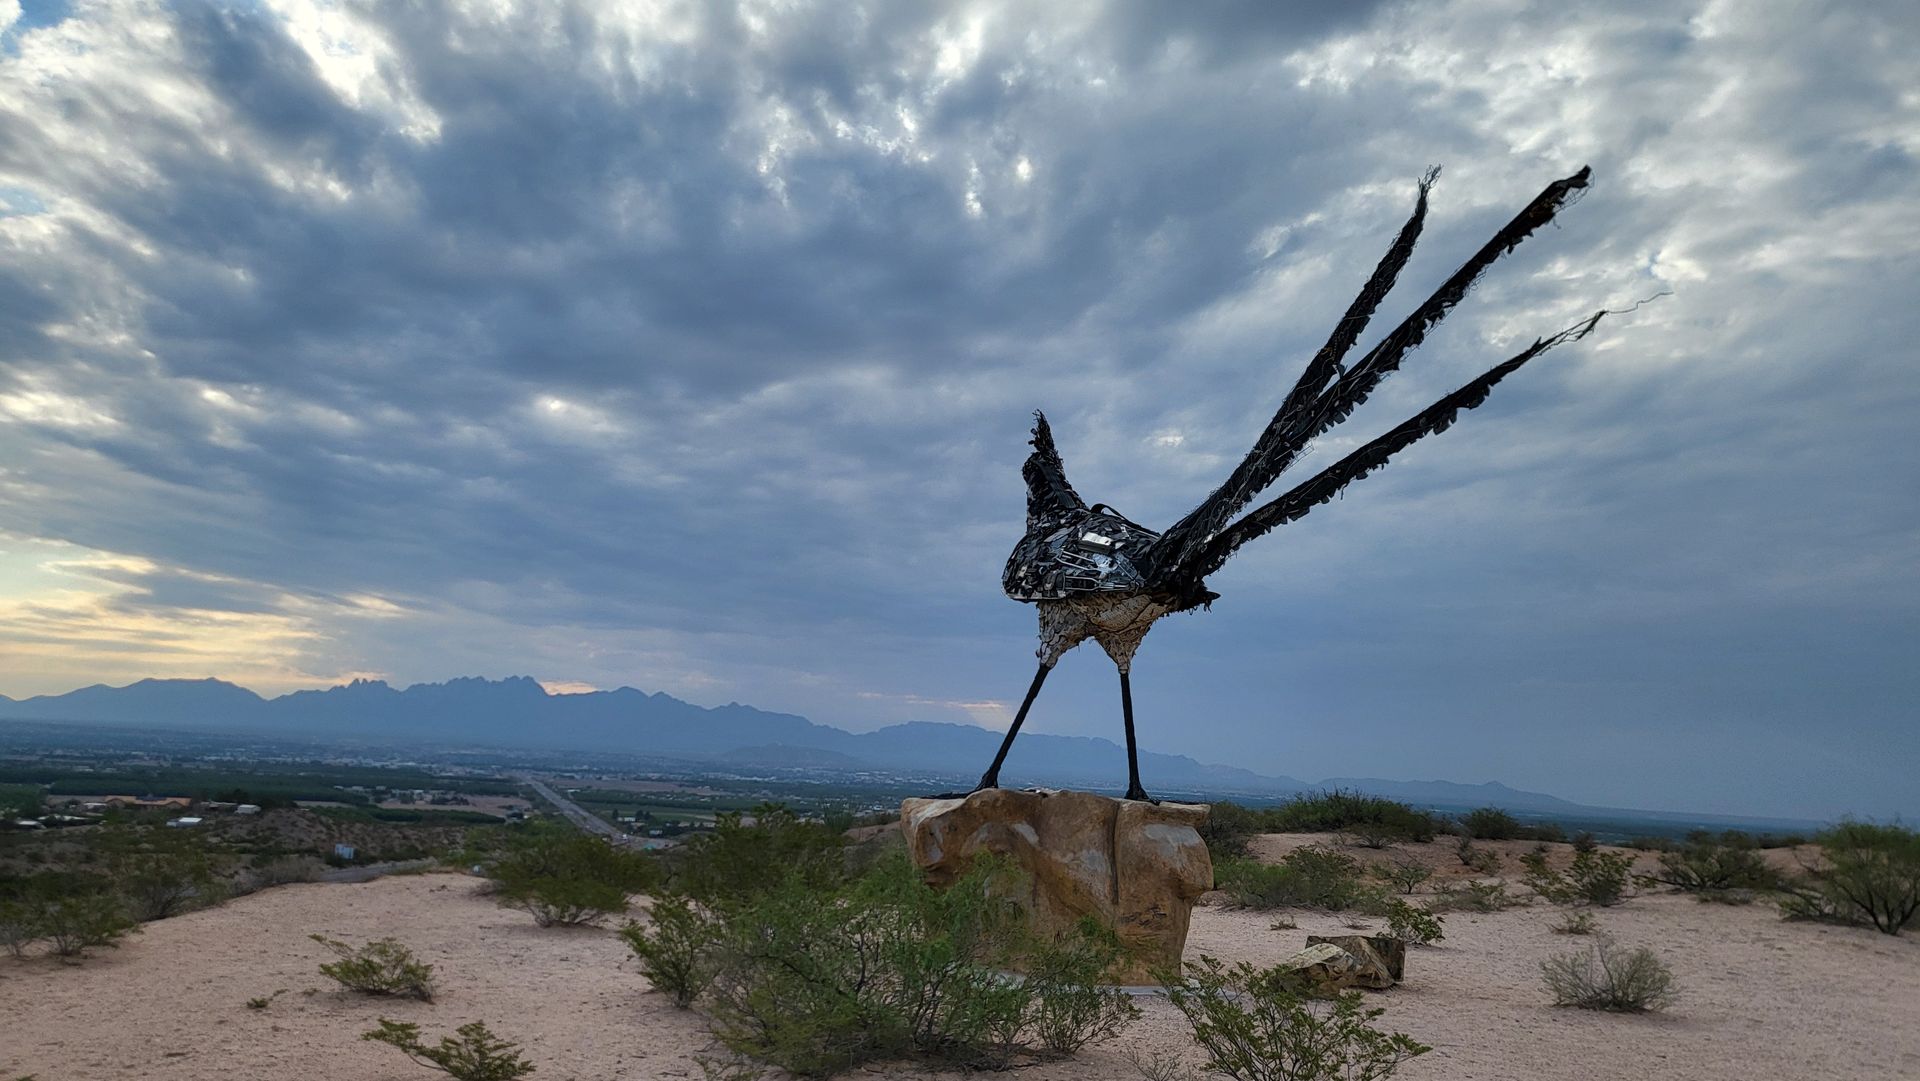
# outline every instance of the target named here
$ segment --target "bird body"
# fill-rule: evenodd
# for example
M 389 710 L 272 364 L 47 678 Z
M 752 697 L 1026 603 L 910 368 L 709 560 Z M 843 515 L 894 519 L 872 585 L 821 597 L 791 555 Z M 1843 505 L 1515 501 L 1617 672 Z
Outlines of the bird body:
M 1587 169 L 1550 185 L 1420 306 L 1356 362 L 1344 360 L 1397 278 L 1421 231 L 1437 168 L 1420 180 L 1414 213 L 1321 349 L 1314 355 L 1265 430 L 1227 480 L 1191 512 L 1162 533 L 1147 529 L 1103 504 L 1086 505 L 1068 482 L 1046 418 L 1037 412 L 1030 455 L 1021 469 L 1028 488 L 1027 526 L 1002 575 L 1008 597 L 1037 605 L 1039 620 L 1039 669 L 980 788 L 996 787 L 999 770 L 1049 671 L 1063 654 L 1092 637 L 1119 668 L 1130 777 L 1127 799 L 1146 799 L 1138 773 L 1129 677 L 1132 661 L 1149 627 L 1166 615 L 1210 606 L 1218 597 L 1203 580 L 1247 542 L 1301 517 L 1421 438 L 1451 426 L 1460 411 L 1479 406 L 1498 382 L 1546 350 L 1589 334 L 1604 312 L 1532 345 L 1280 496 L 1234 519 L 1296 460 L 1313 439 L 1346 418 L 1460 300 L 1485 269 L 1549 220 L 1589 181 Z

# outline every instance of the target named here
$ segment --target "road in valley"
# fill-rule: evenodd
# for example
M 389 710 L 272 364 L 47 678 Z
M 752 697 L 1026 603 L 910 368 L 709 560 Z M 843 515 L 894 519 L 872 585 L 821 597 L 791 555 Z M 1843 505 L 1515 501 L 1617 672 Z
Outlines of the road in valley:
M 587 811 L 569 798 L 545 782 L 530 775 L 522 774 L 519 778 L 531 787 L 542 797 L 583 830 L 603 836 L 615 845 L 627 845 L 635 842 L 635 838 L 621 832 L 605 820 Z

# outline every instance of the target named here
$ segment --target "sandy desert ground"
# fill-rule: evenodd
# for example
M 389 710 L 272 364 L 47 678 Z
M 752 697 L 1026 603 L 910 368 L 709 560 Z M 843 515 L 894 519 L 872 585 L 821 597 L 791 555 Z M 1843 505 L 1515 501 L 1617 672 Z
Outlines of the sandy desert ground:
M 0 959 L 0 1079 L 32 1074 L 39 1081 L 391 1081 L 431 1077 L 389 1048 L 357 1039 L 379 1017 L 418 1021 L 432 1035 L 477 1018 L 519 1043 L 547 1081 L 702 1077 L 691 1058 L 709 1048 L 702 1022 L 654 995 L 612 930 L 540 930 L 523 914 L 498 908 L 465 875 L 429 874 L 356 884 L 287 886 L 149 926 L 125 945 L 69 967 L 49 958 Z M 1729 907 L 1652 894 L 1598 913 L 1601 924 L 1621 945 L 1653 947 L 1670 963 L 1682 992 L 1677 1006 L 1662 1015 L 1622 1016 L 1553 1008 L 1540 984 L 1538 961 L 1583 943 L 1548 931 L 1563 911 L 1542 905 L 1496 913 L 1449 915 L 1443 944 L 1411 951 L 1404 985 L 1369 998 L 1387 1011 L 1380 1023 L 1436 1046 L 1396 1075 L 1409 1081 L 1696 1079 L 1794 1081 L 1920 1078 L 1920 938 L 1781 921 L 1769 904 Z M 437 966 L 441 993 L 432 1004 L 370 1000 L 334 991 L 315 968 L 328 957 L 311 932 L 354 941 L 394 935 Z M 1342 933 L 1347 917 L 1299 913 L 1297 929 L 1272 930 L 1273 915 L 1208 904 L 1196 911 L 1187 952 L 1270 964 L 1301 946 L 1309 933 Z M 1179 1018 L 1162 1000 L 1144 999 L 1145 1016 L 1120 1039 L 1067 1062 L 1044 1062 L 1017 1070 L 1028 1081 L 1135 1078 L 1126 1049 L 1184 1048 L 1196 1064 Z M 1443 865 L 1453 854 L 1435 844 L 1396 850 Z M 1258 848 L 1269 857 L 1314 837 L 1260 838 Z M 864 1071 L 856 1076 L 906 1078 L 932 1075 L 901 1066 Z M 266 1010 L 249 1009 L 246 1000 L 284 990 Z

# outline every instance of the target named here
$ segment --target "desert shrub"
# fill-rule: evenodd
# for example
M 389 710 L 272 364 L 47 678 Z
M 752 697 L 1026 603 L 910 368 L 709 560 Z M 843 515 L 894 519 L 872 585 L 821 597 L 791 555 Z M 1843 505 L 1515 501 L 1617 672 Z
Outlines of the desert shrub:
M 1598 931 L 1598 923 L 1589 911 L 1574 911 L 1567 913 L 1562 920 L 1549 928 L 1553 933 L 1580 936 L 1593 934 Z
M 1399 889 L 1403 894 L 1411 895 L 1434 874 L 1433 870 L 1413 860 L 1397 859 L 1389 863 L 1372 866 L 1370 873 Z
M 1643 882 L 1670 886 L 1682 891 L 1704 894 L 1738 890 L 1771 890 L 1780 887 L 1780 877 L 1759 852 L 1751 847 L 1739 847 L 1712 841 L 1690 843 L 1677 851 L 1664 852 L 1660 857 L 1660 870 L 1643 877 Z
M 1491 849 L 1485 849 L 1474 845 L 1470 836 L 1462 834 L 1455 843 L 1455 853 L 1461 864 L 1481 875 L 1496 875 L 1501 869 L 1501 860 L 1498 852 Z
M 1198 831 L 1214 862 L 1247 857 L 1249 851 L 1249 838 L 1260 830 L 1259 817 L 1250 809 L 1229 801 L 1221 801 L 1213 804 L 1207 817 Z
M 1389 935 L 1413 945 L 1428 945 L 1443 939 L 1442 917 L 1427 908 L 1413 905 L 1394 897 L 1386 906 L 1386 916 Z
M 337 956 L 337 960 L 319 966 L 319 971 L 348 990 L 374 996 L 411 997 L 430 1002 L 433 994 L 432 966 L 418 960 L 408 948 L 391 938 L 372 941 L 356 949 L 347 943 L 313 933 L 310 938 L 326 947 Z
M 1023 933 L 1023 915 L 1010 899 L 1017 884 L 1003 865 L 983 860 L 942 890 L 928 887 L 903 854 L 893 853 L 855 881 L 821 884 L 793 874 L 716 914 L 722 923 L 712 980 L 705 998 L 716 1036 L 729 1050 L 804 1077 L 826 1076 L 872 1060 L 916 1056 L 966 1068 L 1003 1068 L 1032 1040 L 1065 1048 L 1110 1035 L 1133 1016 L 1132 1007 L 1094 984 L 1092 974 L 1110 964 L 1118 943 L 1110 938 L 1036 944 Z M 1026 967 L 1027 976 L 1007 976 L 1008 967 Z
M 1469 881 L 1435 895 L 1428 908 L 1433 911 L 1450 912 L 1454 911 L 1495 912 L 1527 904 L 1524 898 L 1508 893 L 1504 883 Z
M 27 903 L 31 925 L 57 956 L 69 958 L 81 957 L 94 947 L 116 947 L 127 934 L 138 930 L 137 923 L 118 896 L 103 888 L 83 888 L 72 892 L 44 891 L 30 897 Z
M 1525 883 L 1544 899 L 1557 904 L 1616 905 L 1626 898 L 1632 857 L 1622 853 L 1607 853 L 1596 850 L 1577 851 L 1567 872 L 1550 870 L 1543 855 L 1531 854 L 1523 860 L 1526 866 Z
M 1351 992 L 1331 998 L 1308 998 L 1299 993 L 1293 973 L 1278 967 L 1262 971 L 1243 963 L 1228 968 L 1205 956 L 1186 966 L 1184 976 L 1169 975 L 1167 998 L 1189 1022 L 1195 1043 L 1207 1054 L 1207 1069 L 1240 1081 L 1371 1081 L 1391 1075 L 1402 1062 L 1432 1050 L 1402 1034 L 1382 1032 L 1369 1024 L 1385 1011 L 1362 1008 L 1360 993 Z
M 1589 851 L 1595 850 L 1598 846 L 1598 841 L 1594 834 L 1588 831 L 1581 831 L 1574 834 L 1571 843 L 1576 852 Z
M 1676 850 L 1679 846 L 1669 838 L 1657 836 L 1638 836 L 1629 839 L 1624 846 L 1639 851 L 1662 852 Z
M 1350 845 L 1381 851 L 1407 839 L 1403 829 L 1397 825 L 1381 822 L 1360 822 L 1348 827 L 1343 833 L 1343 837 Z
M 1026 1006 L 1006 992 L 1020 985 L 993 977 L 1000 944 L 1011 931 L 1018 911 L 988 888 L 994 869 L 983 863 L 942 891 L 927 889 L 903 858 L 888 859 L 864 880 L 841 887 L 821 887 L 796 874 L 779 880 L 727 914 L 724 944 L 708 997 L 716 1036 L 727 1048 L 802 1076 L 826 1076 L 865 1061 L 917 1052 L 985 1064 L 998 1058 L 1006 1032 Z
M 1508 840 L 1522 838 L 1524 828 L 1512 814 L 1499 808 L 1489 806 L 1472 810 L 1462 820 L 1462 825 L 1469 838 L 1492 840 Z
M 98 842 L 106 853 L 109 872 L 131 915 L 139 921 L 161 920 L 218 901 L 225 893 L 218 867 L 201 836 L 193 830 L 109 828 Z
M 1567 840 L 1564 828 L 1557 823 L 1551 822 L 1547 822 L 1528 827 L 1523 827 L 1521 837 L 1544 843 L 1563 843 Z
M 495 896 L 500 905 L 527 910 L 541 927 L 593 924 L 609 915 L 625 911 L 629 896 L 657 881 L 651 861 L 641 853 L 619 848 L 597 837 L 562 826 L 539 825 L 524 830 L 509 849 L 492 865 L 491 876 L 497 884 Z
M 235 891 L 245 893 L 280 885 L 318 881 L 326 866 L 321 860 L 310 855 L 292 855 L 266 858 L 244 872 L 236 882 Z
M 0 946 L 6 949 L 11 956 L 20 957 L 41 938 L 37 915 L 31 906 L 20 900 L 0 900 Z
M 1114 1037 L 1141 1013 L 1126 993 L 1100 985 L 1105 973 L 1124 956 L 1124 948 L 1115 932 L 1086 917 L 1074 933 L 1055 942 L 1040 942 L 1029 948 L 1023 962 L 1034 996 L 1029 1024 L 1041 1047 L 1055 1055 L 1071 1056 L 1090 1043 Z
M 1809 868 L 1805 878 L 1794 883 L 1782 909 L 1791 918 L 1809 918 L 1871 925 L 1883 933 L 1894 936 L 1920 919 L 1920 832 L 1898 825 L 1848 821 L 1816 835 L 1825 865 Z
M 1262 827 L 1269 832 L 1356 832 L 1363 827 L 1378 836 L 1423 843 L 1432 840 L 1441 825 L 1435 816 L 1397 801 L 1346 790 L 1335 789 L 1296 797 L 1279 806 L 1258 813 Z
M 639 960 L 642 972 L 657 990 L 670 996 L 677 1007 L 688 1008 L 705 989 L 713 974 L 714 956 L 719 934 L 718 922 L 687 899 L 676 895 L 664 895 L 655 899 L 650 908 L 650 926 L 629 922 L 620 934 Z
M 1290 852 L 1279 864 L 1265 864 L 1250 860 L 1233 860 L 1216 868 L 1216 884 L 1238 904 L 1255 908 L 1301 906 L 1340 910 L 1350 908 L 1369 893 L 1361 877 L 1360 864 L 1350 856 L 1316 846 L 1307 846 Z
M 844 838 L 818 823 L 803 820 L 782 805 L 763 805 L 753 810 L 751 821 L 737 812 L 719 815 L 714 830 L 697 836 L 674 852 L 666 873 L 674 890 L 712 909 L 723 909 L 751 903 L 794 876 L 810 887 L 825 888 L 844 882 L 848 876 L 843 854 Z
M 460 1026 L 454 1036 L 442 1037 L 437 1045 L 427 1045 L 421 1042 L 418 1024 L 391 1021 L 381 1018 L 378 1028 L 362 1034 L 362 1039 L 387 1044 L 396 1048 L 417 1064 L 442 1071 L 458 1081 L 513 1081 L 536 1071 L 519 1053 L 517 1044 L 496 1038 L 483 1022 L 476 1021 Z
M 1671 1004 L 1677 994 L 1670 971 L 1651 950 L 1643 948 L 1623 952 L 1603 939 L 1585 950 L 1550 958 L 1541 964 L 1542 974 L 1556 1005 L 1622 1012 L 1643 1012 L 1662 1009 Z

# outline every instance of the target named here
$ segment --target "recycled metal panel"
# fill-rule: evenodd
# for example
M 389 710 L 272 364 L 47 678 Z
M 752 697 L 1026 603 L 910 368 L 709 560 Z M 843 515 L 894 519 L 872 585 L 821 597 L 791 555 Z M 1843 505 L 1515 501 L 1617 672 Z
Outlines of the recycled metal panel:
M 1056 600 L 1096 593 L 1144 591 L 1148 583 L 1134 561 L 1160 535 L 1113 514 L 1092 510 L 1065 513 L 1023 537 L 1013 550 L 1003 575 L 1003 587 L 1008 597 L 1020 601 Z

